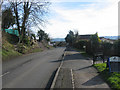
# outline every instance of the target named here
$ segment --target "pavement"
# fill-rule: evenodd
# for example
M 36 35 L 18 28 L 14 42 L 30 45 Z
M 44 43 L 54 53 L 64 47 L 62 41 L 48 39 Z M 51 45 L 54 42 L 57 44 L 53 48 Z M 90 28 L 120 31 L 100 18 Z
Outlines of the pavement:
M 44 88 L 48 87 L 49 88 L 51 81 L 52 83 L 51 79 L 52 79 L 54 75 L 53 74 L 59 66 L 61 61 L 61 57 L 65 49 L 63 46 L 63 48 L 61 47 L 62 48 L 57 48 L 50 50 L 48 50 L 41 52 L 25 55 L 21 57 L 18 57 L 14 59 L 6 61 L 3 61 L 2 68 L 3 73 L 0 78 L 2 78 L 2 87 L 5 88 Z
M 58 75 L 55 83 L 54 88 L 72 88 L 72 81 L 71 74 L 71 70 L 66 68 L 61 68 Z
M 68 50 L 70 51 L 65 51 L 65 56 L 63 60 L 63 63 L 61 67 L 61 72 L 59 72 L 58 77 L 56 81 L 56 86 L 54 87 L 63 88 L 61 87 L 66 88 L 70 87 L 77 88 L 108 88 L 110 89 L 107 83 L 102 80 L 99 74 L 96 69 L 92 66 L 92 60 L 88 60 L 88 58 L 84 57 L 78 52 L 74 50 Z M 74 83 L 70 84 L 72 80 L 70 79 L 72 79 L 72 75 L 68 75 L 71 73 L 67 71 L 69 71 L 72 70 Z M 64 86 L 61 85 L 64 83 Z M 67 81 L 68 83 L 68 84 L 66 83 Z M 75 85 L 72 85 L 73 84 Z

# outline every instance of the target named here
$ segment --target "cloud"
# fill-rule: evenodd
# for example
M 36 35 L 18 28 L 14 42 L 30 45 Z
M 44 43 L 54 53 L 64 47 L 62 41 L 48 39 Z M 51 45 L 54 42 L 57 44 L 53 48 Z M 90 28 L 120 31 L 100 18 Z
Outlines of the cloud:
M 110 2 L 117 1 L 119 0 L 49 0 L 52 2 L 103 2 L 110 1 L 108 2 L 112 1 Z
M 110 0 L 106 0 L 106 2 L 100 2 L 88 4 L 83 4 L 81 5 L 87 7 L 83 9 L 79 8 L 72 9 L 66 8 L 64 7 L 66 6 L 62 6 L 58 4 L 56 6 L 55 3 L 53 5 L 51 9 L 52 9 L 52 13 L 54 12 L 51 17 L 49 21 L 50 23 L 45 29 L 50 35 L 50 36 L 54 38 L 59 37 L 60 39 L 60 37 L 64 38 L 68 32 L 70 30 L 77 29 L 79 32 L 79 34 L 93 34 L 97 32 L 98 32 L 99 36 L 113 36 L 118 34 L 118 1 L 116 0 L 117 1 Z M 95 1 L 99 1 L 97 0 L 92 0 Z

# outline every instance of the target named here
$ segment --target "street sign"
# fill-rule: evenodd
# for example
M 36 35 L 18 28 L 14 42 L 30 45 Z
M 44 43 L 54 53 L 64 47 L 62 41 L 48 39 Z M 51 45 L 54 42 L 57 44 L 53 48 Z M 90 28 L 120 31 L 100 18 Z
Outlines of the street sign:
M 120 72 L 120 57 L 114 56 L 109 58 L 108 57 L 108 61 L 109 71 L 112 72 Z

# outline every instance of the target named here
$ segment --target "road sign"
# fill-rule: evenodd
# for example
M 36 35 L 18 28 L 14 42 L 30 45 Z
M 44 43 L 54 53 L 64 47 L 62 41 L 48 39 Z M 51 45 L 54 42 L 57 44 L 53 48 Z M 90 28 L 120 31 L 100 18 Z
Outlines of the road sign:
M 108 57 L 108 61 L 109 71 L 112 72 L 120 72 L 120 57 L 114 56 L 109 58 Z

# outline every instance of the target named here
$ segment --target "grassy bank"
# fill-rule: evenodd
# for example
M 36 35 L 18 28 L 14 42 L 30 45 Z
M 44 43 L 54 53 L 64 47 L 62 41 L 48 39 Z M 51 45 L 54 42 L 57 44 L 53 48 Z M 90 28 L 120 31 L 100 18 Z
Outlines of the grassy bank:
M 119 90 L 120 88 L 120 73 L 115 72 L 113 73 L 109 73 L 108 67 L 107 69 L 106 67 L 106 63 L 102 63 L 98 64 L 95 64 L 94 67 L 99 71 L 101 76 L 102 76 L 103 80 L 105 80 L 111 88 L 115 89 L 116 90 L 116 89 Z
M 2 39 L 2 52 L 0 52 L 1 55 L 2 53 L 2 60 L 7 60 L 15 57 L 20 56 L 24 54 L 32 53 L 36 52 L 40 52 L 46 49 L 49 49 L 53 47 L 49 46 L 47 42 L 41 42 L 37 43 L 39 42 L 35 41 L 34 42 L 31 46 L 31 43 L 27 45 L 25 44 L 19 43 L 19 44 L 15 42 L 16 38 L 15 41 L 14 39 L 11 35 L 4 33 Z M 13 40 L 11 40 L 12 38 Z
M 22 54 L 14 50 L 14 46 L 8 42 L 5 38 L 3 38 L 2 47 L 2 60 L 4 60 L 14 57 L 22 55 Z
M 2 60 L 6 60 L 16 57 L 20 56 L 24 54 L 34 53 L 37 52 L 41 52 L 45 50 L 45 49 L 49 49 L 47 47 L 43 48 L 37 47 L 30 46 L 32 47 L 23 46 L 25 47 L 22 51 L 21 53 L 15 50 L 15 47 L 11 44 L 7 42 L 3 44 L 2 51 Z M 51 48 L 50 46 L 49 48 Z M 18 49 L 18 48 L 17 47 L 17 49 Z

